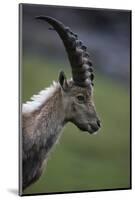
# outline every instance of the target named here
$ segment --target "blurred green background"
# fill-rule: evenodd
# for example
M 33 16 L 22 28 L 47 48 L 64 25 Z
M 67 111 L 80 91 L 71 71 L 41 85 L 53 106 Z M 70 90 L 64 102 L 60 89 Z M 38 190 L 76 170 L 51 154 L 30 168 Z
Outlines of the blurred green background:
M 95 99 L 97 110 L 100 115 L 102 122 L 102 127 L 97 135 L 90 135 L 86 132 L 82 132 L 70 122 L 64 129 L 62 137 L 49 158 L 46 170 L 37 182 L 26 189 L 24 193 L 27 194 L 55 192 L 74 191 L 92 190 L 105 189 L 126 188 L 130 187 L 130 110 L 130 106 L 129 91 L 120 85 L 104 77 L 97 74 L 94 89 Z M 62 66 L 68 77 L 70 77 L 70 68 L 63 65 L 63 63 L 54 63 L 58 67 L 54 67 L 52 63 L 46 61 L 30 58 L 25 58 L 23 65 L 23 77 L 22 86 L 23 102 L 29 99 L 31 95 L 36 93 L 45 87 L 50 85 L 52 81 L 58 78 L 59 66 Z
M 58 80 L 58 75 L 60 70 L 64 70 L 69 79 L 71 76 L 71 71 L 66 53 L 62 43 L 55 31 L 48 31 L 48 23 L 40 23 L 33 20 L 35 16 L 42 15 L 49 15 L 58 19 L 71 28 L 73 32 L 77 33 L 79 37 L 88 48 L 94 67 L 95 74 L 94 87 L 94 97 L 97 111 L 102 121 L 102 126 L 97 135 L 91 135 L 85 132 L 80 131 L 77 127 L 70 123 L 66 125 L 59 143 L 55 147 L 48 161 L 46 170 L 37 182 L 26 189 L 24 194 L 76 191 L 109 189 L 130 188 L 130 11 L 97 9 L 87 9 L 64 7 L 34 5 L 24 4 L 21 10 L 22 51 L 22 63 L 21 67 L 22 87 L 22 102 L 29 100 L 32 95 L 49 86 L 53 80 Z

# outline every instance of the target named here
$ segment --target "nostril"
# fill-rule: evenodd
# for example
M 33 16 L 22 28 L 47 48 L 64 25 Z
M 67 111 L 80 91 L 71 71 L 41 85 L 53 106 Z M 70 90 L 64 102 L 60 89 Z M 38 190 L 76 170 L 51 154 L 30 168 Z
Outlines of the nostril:
M 97 124 L 100 128 L 101 127 L 101 123 L 100 120 L 97 120 Z

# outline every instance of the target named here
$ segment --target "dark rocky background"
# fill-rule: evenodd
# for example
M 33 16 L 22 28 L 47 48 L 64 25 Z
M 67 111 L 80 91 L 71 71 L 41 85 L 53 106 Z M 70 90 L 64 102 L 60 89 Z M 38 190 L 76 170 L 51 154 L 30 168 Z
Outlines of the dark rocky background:
M 55 32 L 48 30 L 49 25 L 46 23 L 37 22 L 33 17 L 40 15 L 48 15 L 56 18 L 71 28 L 73 32 L 77 33 L 79 37 L 84 43 L 88 48 L 89 52 L 91 52 L 91 56 L 96 70 L 98 70 L 102 73 L 107 76 L 111 76 L 112 78 L 125 83 L 129 83 L 130 67 L 130 11 L 118 10 L 90 9 L 86 9 L 67 7 L 63 7 L 32 5 L 24 4 L 23 9 L 23 47 L 24 55 L 31 55 L 38 56 L 44 58 L 48 57 L 52 60 L 56 60 L 60 59 L 68 63 L 67 56 L 64 49 L 63 45 L 61 41 Z

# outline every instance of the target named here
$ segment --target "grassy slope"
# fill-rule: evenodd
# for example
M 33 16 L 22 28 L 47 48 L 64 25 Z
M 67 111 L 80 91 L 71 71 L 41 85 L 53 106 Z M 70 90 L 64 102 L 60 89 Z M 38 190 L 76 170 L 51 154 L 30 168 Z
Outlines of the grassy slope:
M 37 182 L 25 190 L 25 193 L 34 193 L 55 192 L 85 190 L 105 189 L 129 187 L 130 166 L 129 165 L 129 145 L 130 141 L 129 134 L 130 130 L 129 111 L 129 93 L 127 89 L 117 84 L 99 76 L 96 76 L 95 87 L 95 96 L 96 106 L 102 121 L 102 128 L 97 135 L 92 136 L 84 132 L 79 131 L 73 124 L 68 124 L 65 128 L 59 144 L 55 148 L 50 158 L 45 172 Z M 31 95 L 36 93 L 52 82 L 52 80 L 57 80 L 58 72 L 61 65 L 57 64 L 57 68 L 52 65 L 48 64 L 48 67 L 43 64 L 46 62 L 26 60 L 24 61 L 23 70 L 23 101 L 28 100 Z M 64 69 L 69 77 L 69 69 Z

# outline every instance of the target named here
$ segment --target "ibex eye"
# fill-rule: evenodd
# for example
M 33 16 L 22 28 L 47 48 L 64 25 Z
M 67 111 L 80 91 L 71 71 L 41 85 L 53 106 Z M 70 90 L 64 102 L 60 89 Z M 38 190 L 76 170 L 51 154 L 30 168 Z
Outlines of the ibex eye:
M 77 98 L 79 101 L 80 102 L 84 102 L 85 98 L 83 95 L 78 95 Z

